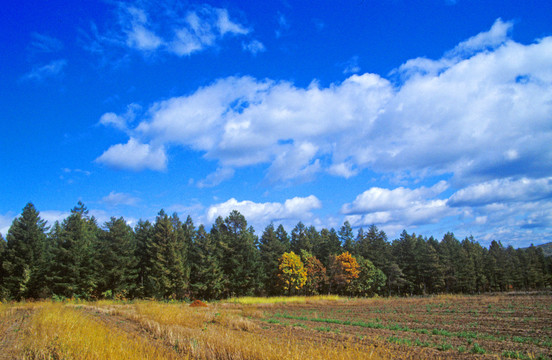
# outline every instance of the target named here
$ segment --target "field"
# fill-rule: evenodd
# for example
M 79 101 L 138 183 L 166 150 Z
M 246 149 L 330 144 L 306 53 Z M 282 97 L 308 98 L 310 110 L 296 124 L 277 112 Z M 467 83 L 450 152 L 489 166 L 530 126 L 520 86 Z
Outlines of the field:
M 205 307 L 191 307 L 185 303 L 168 303 L 148 301 L 124 302 L 48 302 L 8 303 L 0 305 L 0 359 L 275 359 L 492 359 L 503 358 L 526 359 L 552 359 L 552 296 L 548 294 L 513 294 L 466 296 L 440 296 L 420 298 L 395 298 L 351 299 L 332 297 L 304 298 L 244 298 L 212 303 Z

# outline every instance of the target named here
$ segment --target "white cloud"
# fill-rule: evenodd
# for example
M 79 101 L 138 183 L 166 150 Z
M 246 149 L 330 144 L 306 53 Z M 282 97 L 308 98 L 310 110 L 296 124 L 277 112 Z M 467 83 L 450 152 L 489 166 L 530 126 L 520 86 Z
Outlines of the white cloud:
M 127 21 L 123 30 L 126 35 L 126 43 L 129 47 L 144 51 L 153 51 L 163 45 L 163 40 L 152 31 L 147 28 L 148 24 L 148 17 L 144 10 L 134 7 L 128 7 L 126 10 L 131 18 Z
M 497 203 L 524 202 L 552 198 L 552 177 L 536 179 L 521 178 L 517 180 L 509 178 L 507 179 L 498 179 L 469 186 L 458 191 L 450 197 L 448 204 L 451 206 L 478 206 Z
M 26 74 L 22 77 L 22 80 L 36 81 L 40 81 L 44 80 L 48 78 L 54 78 L 62 75 L 64 69 L 68 62 L 64 59 L 58 59 L 60 60 L 55 60 L 45 65 L 36 67 L 30 72 Z
M 102 197 L 102 203 L 103 203 L 109 206 L 117 206 L 121 205 L 134 206 L 140 201 L 140 199 L 131 195 L 127 193 L 118 193 L 114 191 L 110 191 L 109 195 Z
M 153 104 L 130 133 L 139 142 L 173 146 L 183 146 L 198 152 L 207 159 L 217 161 L 220 168 L 228 169 L 263 164 L 267 166 L 267 179 L 286 182 L 294 179 L 309 180 L 321 171 L 350 178 L 364 169 L 393 174 L 405 172 L 415 178 L 452 173 L 454 183 L 460 185 L 500 178 L 549 176 L 552 170 L 552 130 L 549 125 L 552 108 L 552 36 L 528 45 L 516 43 L 507 37 L 512 24 L 497 20 L 490 30 L 477 35 L 458 45 L 453 58 L 448 54 L 438 60 L 414 59 L 405 63 L 396 72 L 403 81 L 396 85 L 376 74 L 353 75 L 342 82 L 322 87 L 315 81 L 304 89 L 286 81 L 259 80 L 248 77 L 232 77 L 219 80 L 187 96 L 176 97 Z
M 408 226 L 426 225 L 436 223 L 445 217 L 453 215 L 458 211 L 448 208 L 446 200 L 435 198 L 447 189 L 448 185 L 445 181 L 441 181 L 431 187 L 422 187 L 411 189 L 401 187 L 393 189 L 374 187 L 357 196 L 354 202 L 342 205 L 342 213 L 348 215 L 344 218 L 349 221 L 352 226 L 365 226 L 373 224 L 389 229 L 403 229 Z
M 164 1 L 160 2 L 143 2 L 139 4 L 129 5 L 125 3 L 119 3 L 117 7 L 118 20 L 116 26 L 110 25 L 106 31 L 101 33 L 93 26 L 92 36 L 86 34 L 85 47 L 93 52 L 103 54 L 106 48 L 120 48 L 133 49 L 148 54 L 161 51 L 166 52 L 179 56 L 186 56 L 216 46 L 227 36 L 237 36 L 246 37 L 251 30 L 231 17 L 227 9 L 213 7 L 206 4 L 199 6 L 176 6 Z M 260 51 L 259 44 L 252 42 L 251 51 Z
M 242 45 L 243 50 L 252 53 L 253 55 L 257 55 L 258 53 L 266 51 L 266 49 L 263 43 L 257 40 L 253 40 L 249 42 L 243 42 Z
M 483 32 L 464 41 L 457 45 L 452 51 L 448 53 L 449 56 L 464 55 L 470 54 L 482 50 L 493 49 L 505 43 L 509 38 L 509 34 L 513 27 L 513 22 L 505 22 L 498 18 L 489 31 Z
M 112 112 L 106 113 L 102 115 L 98 123 L 105 126 L 112 126 L 117 129 L 126 132 L 128 129 L 128 125 L 132 123 L 137 115 L 141 110 L 141 106 L 137 104 L 131 104 L 127 106 L 127 112 L 121 115 L 118 115 Z
M 223 203 L 213 205 L 208 208 L 207 213 L 207 220 L 212 223 L 218 216 L 225 217 L 233 210 L 237 210 L 251 223 L 257 225 L 267 225 L 271 222 L 291 219 L 295 220 L 300 219 L 311 219 L 313 215 L 312 211 L 321 207 L 322 205 L 319 199 L 313 195 L 306 197 L 297 197 L 286 200 L 283 204 L 276 202 L 258 203 L 250 201 L 238 201 L 232 198 Z
M 445 181 L 441 181 L 429 188 L 423 187 L 415 189 L 410 189 L 402 187 L 396 188 L 391 190 L 377 187 L 374 187 L 357 196 L 352 203 L 343 205 L 342 210 L 343 214 L 358 214 L 408 208 L 414 204 L 420 203 L 424 202 L 427 198 L 433 198 L 440 194 L 447 189 L 448 185 Z
M 154 147 L 149 144 L 143 144 L 131 137 L 126 144 L 118 144 L 112 146 L 96 159 L 96 162 L 118 169 L 126 169 L 136 171 L 140 171 L 146 169 L 161 171 L 166 170 L 167 158 L 163 147 Z

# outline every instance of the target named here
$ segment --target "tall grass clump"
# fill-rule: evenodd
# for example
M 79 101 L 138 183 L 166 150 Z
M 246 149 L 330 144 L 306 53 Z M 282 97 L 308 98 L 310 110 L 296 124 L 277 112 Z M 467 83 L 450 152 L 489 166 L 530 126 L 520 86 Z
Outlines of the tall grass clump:
M 61 304 L 44 304 L 33 313 L 25 333 L 23 342 L 25 359 L 111 359 L 115 360 L 122 359 L 177 359 L 177 354 L 169 349 L 144 341 L 139 337 L 126 334 L 91 318 L 81 311 Z

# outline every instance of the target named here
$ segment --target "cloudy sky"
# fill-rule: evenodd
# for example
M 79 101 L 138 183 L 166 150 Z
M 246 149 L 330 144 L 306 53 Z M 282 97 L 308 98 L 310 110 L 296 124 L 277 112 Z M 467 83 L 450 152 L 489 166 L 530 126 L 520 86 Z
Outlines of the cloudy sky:
M 80 199 L 103 224 L 111 216 L 124 216 L 130 223 L 154 217 L 161 208 L 207 225 L 237 208 L 260 233 L 270 221 L 292 227 L 299 221 L 321 227 L 340 227 L 346 219 L 357 229 L 374 223 L 393 239 L 403 230 L 437 238 L 451 230 L 459 238 L 472 235 L 485 246 L 494 239 L 515 247 L 552 241 L 552 4 L 549 0 L 487 1 L 458 0 L 308 1 L 193 2 L 179 1 L 21 1 L 5 7 L 0 15 L 0 137 L 0 232 L 5 236 L 12 220 L 30 200 L 50 223 L 64 218 Z

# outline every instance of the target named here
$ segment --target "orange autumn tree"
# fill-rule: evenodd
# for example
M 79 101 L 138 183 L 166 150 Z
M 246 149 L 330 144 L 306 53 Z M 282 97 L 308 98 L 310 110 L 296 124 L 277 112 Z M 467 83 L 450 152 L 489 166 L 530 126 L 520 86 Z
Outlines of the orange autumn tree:
M 305 250 L 301 250 L 301 258 L 304 264 L 305 269 L 307 273 L 307 278 L 306 283 L 303 289 L 305 294 L 309 295 L 320 294 L 325 286 L 327 281 L 326 269 L 316 256 L 313 255 Z
M 360 267 L 355 257 L 353 256 L 348 251 L 336 256 L 334 255 L 330 256 L 329 267 L 330 292 L 347 293 L 351 293 L 351 282 L 359 277 L 360 273 Z
M 307 272 L 304 267 L 303 263 L 298 255 L 293 252 L 286 252 L 279 258 L 279 270 L 278 277 L 280 281 L 282 289 L 290 295 L 296 292 L 304 286 L 307 280 Z

